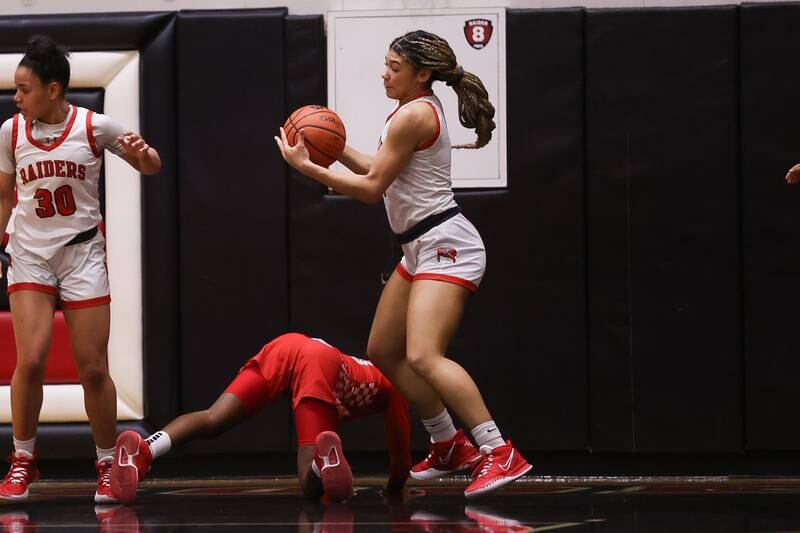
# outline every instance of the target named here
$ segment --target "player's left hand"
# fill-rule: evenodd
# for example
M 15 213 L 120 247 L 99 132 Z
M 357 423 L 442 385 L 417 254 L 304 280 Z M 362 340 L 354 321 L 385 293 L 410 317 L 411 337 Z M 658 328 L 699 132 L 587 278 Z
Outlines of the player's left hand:
M 794 184 L 800 182 L 800 163 L 798 163 L 789 170 L 785 178 L 786 182 L 790 184 Z
M 294 146 L 290 146 L 286 136 L 285 130 L 281 126 L 280 131 L 280 137 L 276 136 L 274 138 L 283 158 L 291 166 L 303 174 L 307 164 L 312 164 L 310 158 L 308 150 L 305 146 L 303 130 L 298 131 L 297 140 Z
M 132 131 L 125 131 L 122 135 L 118 136 L 117 140 L 121 145 L 127 155 L 139 159 L 144 158 L 147 154 L 149 146 L 139 134 Z

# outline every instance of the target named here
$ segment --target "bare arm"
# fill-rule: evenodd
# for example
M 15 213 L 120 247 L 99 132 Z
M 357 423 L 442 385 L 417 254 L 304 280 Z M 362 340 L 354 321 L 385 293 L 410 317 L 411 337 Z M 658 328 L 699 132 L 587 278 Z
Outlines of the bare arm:
M 161 162 L 159 154 L 154 148 L 150 147 L 140 135 L 131 131 L 126 131 L 117 138 L 122 147 L 124 152 L 121 156 L 125 161 L 142 174 L 149 175 L 155 174 L 159 172 L 161 167 Z
M 15 175 L 6 173 L 0 172 L 0 240 L 5 233 L 10 216 L 13 208 L 15 184 Z
M 338 159 L 343 165 L 356 174 L 368 174 L 371 168 L 373 160 L 373 157 L 346 145 L 342 154 Z
M 798 163 L 789 170 L 785 178 L 786 181 L 790 184 L 794 184 L 800 182 L 800 163 Z
M 304 137 L 302 129 L 294 147 L 289 146 L 284 130 L 280 130 L 280 137 L 274 137 L 277 145 L 287 163 L 305 175 L 338 192 L 366 203 L 377 203 L 387 189 L 409 161 L 416 147 L 421 145 L 436 132 L 436 117 L 427 106 L 408 106 L 395 115 L 386 139 L 377 152 L 367 173 L 363 174 L 340 173 L 315 164 L 310 159 L 304 144 Z
M 0 172 L 0 251 L 3 247 L 3 241 L 8 222 L 12 211 L 14 199 L 15 175 L 6 173 Z M 3 271 L 6 266 L 6 258 L 0 257 L 2 264 L 0 264 L 0 279 L 4 275 Z

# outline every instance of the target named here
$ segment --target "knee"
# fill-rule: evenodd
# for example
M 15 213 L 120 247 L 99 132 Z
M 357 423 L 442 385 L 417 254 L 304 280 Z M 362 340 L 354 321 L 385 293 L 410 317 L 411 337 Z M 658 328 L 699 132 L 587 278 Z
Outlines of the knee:
M 110 378 L 108 369 L 105 363 L 93 363 L 91 364 L 84 364 L 79 369 L 79 378 L 82 385 L 85 389 L 96 390 L 102 389 Z
M 15 379 L 20 379 L 29 382 L 39 382 L 43 381 L 46 368 L 46 355 L 41 356 L 27 357 L 19 357 L 15 368 L 14 375 Z
M 201 412 L 203 423 L 207 437 L 213 439 L 219 437 L 224 431 L 224 423 L 222 417 L 210 409 Z
M 420 376 L 427 376 L 432 370 L 435 362 L 439 356 L 438 354 L 434 354 L 423 350 L 412 350 L 407 355 L 407 359 L 409 366 L 414 373 Z

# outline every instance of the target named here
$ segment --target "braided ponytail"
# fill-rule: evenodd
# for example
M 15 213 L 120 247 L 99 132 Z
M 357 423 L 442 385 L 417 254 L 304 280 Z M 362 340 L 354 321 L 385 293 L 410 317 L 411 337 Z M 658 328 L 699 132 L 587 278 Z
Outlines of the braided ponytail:
M 433 34 L 417 29 L 393 40 L 389 48 L 397 53 L 418 69 L 430 69 L 432 72 L 431 81 L 443 81 L 454 90 L 458 98 L 459 120 L 463 127 L 476 130 L 477 138 L 475 143 L 455 146 L 452 148 L 479 148 L 484 146 L 491 140 L 492 132 L 496 126 L 493 120 L 496 111 L 488 98 L 488 93 L 480 78 L 458 66 L 454 52 L 447 41 Z

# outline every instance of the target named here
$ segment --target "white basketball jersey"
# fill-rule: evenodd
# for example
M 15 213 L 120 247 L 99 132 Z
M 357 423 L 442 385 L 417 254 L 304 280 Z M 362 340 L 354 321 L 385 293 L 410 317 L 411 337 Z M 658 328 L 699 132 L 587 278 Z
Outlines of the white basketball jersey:
M 441 103 L 435 95 L 431 93 L 397 108 L 388 118 L 381 135 L 381 143 L 385 142 L 393 117 L 401 108 L 411 104 L 418 105 L 425 101 L 435 112 L 438 123 L 438 133 L 431 142 L 417 148 L 406 166 L 399 174 L 384 194 L 384 202 L 392 231 L 397 234 L 402 233 L 426 217 L 456 206 L 451 182 L 451 145 Z
M 10 248 L 18 246 L 49 260 L 56 252 L 76 235 L 97 226 L 101 221 L 98 186 L 102 163 L 102 151 L 97 148 L 91 126 L 93 112 L 76 106 L 70 106 L 67 123 L 62 135 L 51 144 L 44 144 L 34 139 L 31 131 L 32 123 L 26 121 L 19 113 L 13 117 L 12 143 L 16 169 L 16 186 L 18 202 L 12 213 L 8 228 Z

